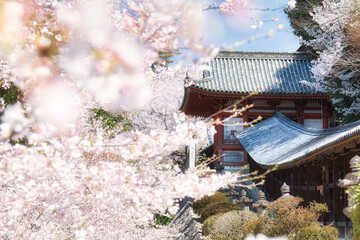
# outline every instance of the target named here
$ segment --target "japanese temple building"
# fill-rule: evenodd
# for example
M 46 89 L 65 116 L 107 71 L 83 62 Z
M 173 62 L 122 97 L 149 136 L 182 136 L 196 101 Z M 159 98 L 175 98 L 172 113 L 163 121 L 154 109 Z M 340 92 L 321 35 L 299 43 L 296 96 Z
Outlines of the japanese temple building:
M 271 117 L 276 109 L 280 111 L 287 117 L 298 123 L 317 128 L 328 128 L 332 110 L 328 96 L 320 93 L 308 85 L 301 83 L 301 81 L 314 82 L 310 71 L 312 56 L 305 52 L 286 53 L 276 52 L 256 52 L 222 51 L 209 64 L 211 71 L 205 71 L 203 79 L 195 82 L 185 90 L 185 94 L 181 110 L 188 115 L 206 117 L 216 114 L 213 118 L 226 119 L 231 113 L 224 112 L 217 114 L 216 113 L 253 92 L 257 92 L 257 95 L 253 95 L 241 103 L 239 107 L 249 104 L 255 104 L 252 108 L 246 111 L 239 117 L 230 119 L 227 126 L 217 125 L 216 129 L 217 133 L 214 137 L 214 153 L 219 156 L 225 155 L 216 165 L 226 169 L 237 169 L 248 163 L 248 157 L 243 147 L 236 138 L 236 134 L 244 129 L 243 125 L 233 126 L 237 123 L 246 123 L 260 116 L 264 119 Z
M 255 106 L 243 112 L 241 116 L 231 119 L 228 125 L 216 125 L 217 132 L 214 137 L 214 154 L 220 157 L 213 167 L 218 169 L 229 170 L 237 169 L 248 163 L 251 171 L 257 170 L 261 172 L 277 166 L 277 170 L 267 175 L 264 189 L 269 200 L 274 200 L 281 196 L 280 187 L 285 181 L 290 187 L 292 195 L 304 198 L 306 204 L 313 201 L 327 203 L 331 213 L 323 215 L 321 220 L 328 225 L 331 221 L 339 228 L 343 236 L 350 224 L 348 219 L 343 215 L 342 211 L 347 205 L 347 196 L 343 190 L 337 186 L 337 181 L 345 176 L 350 170 L 349 160 L 354 156 L 360 154 L 360 122 L 333 128 L 329 128 L 329 124 L 332 113 L 332 107 L 328 96 L 319 92 L 309 84 L 304 84 L 303 81 L 314 82 L 310 70 L 313 58 L 310 53 L 302 52 L 289 53 L 271 52 L 257 52 L 221 51 L 218 56 L 209 63 L 211 70 L 205 72 L 202 80 L 196 81 L 185 89 L 182 111 L 187 115 L 225 119 L 232 113 L 220 111 L 253 92 L 259 92 L 247 98 L 238 107 L 253 104 Z M 245 123 L 257 118 L 260 114 L 264 119 L 252 127 L 244 127 L 235 123 Z

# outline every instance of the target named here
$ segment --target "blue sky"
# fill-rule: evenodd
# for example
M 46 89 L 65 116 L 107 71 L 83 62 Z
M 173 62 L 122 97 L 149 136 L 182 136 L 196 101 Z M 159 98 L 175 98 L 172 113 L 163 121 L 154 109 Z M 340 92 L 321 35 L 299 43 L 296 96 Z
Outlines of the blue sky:
M 215 43 L 218 48 L 223 46 L 227 49 L 236 42 L 242 42 L 258 36 L 266 36 L 271 30 L 275 33 L 270 37 L 263 37 L 250 43 L 245 44 L 237 47 L 233 47 L 233 50 L 260 51 L 296 51 L 300 45 L 299 44 L 296 36 L 292 33 L 292 29 L 289 24 L 289 20 L 283 10 L 287 5 L 287 0 L 249 0 L 249 3 L 246 8 L 250 9 L 259 8 L 281 8 L 281 9 L 274 11 L 243 10 L 238 16 L 232 17 L 223 16 L 213 10 L 206 11 L 204 14 L 206 19 L 206 29 L 204 35 L 204 41 Z M 263 26 L 259 29 L 250 29 L 251 24 L 256 24 L 255 19 L 258 21 L 264 21 Z M 284 28 L 280 31 L 276 31 L 280 23 Z M 272 18 L 278 18 L 278 21 L 271 21 Z

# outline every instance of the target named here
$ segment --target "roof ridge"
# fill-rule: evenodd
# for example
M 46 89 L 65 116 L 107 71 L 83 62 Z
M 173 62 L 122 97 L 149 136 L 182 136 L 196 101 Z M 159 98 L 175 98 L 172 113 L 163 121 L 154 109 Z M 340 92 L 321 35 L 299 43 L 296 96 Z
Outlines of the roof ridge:
M 311 54 L 312 56 L 311 52 L 294 51 L 269 51 L 253 50 L 219 50 L 219 53 L 224 53 L 228 52 L 233 53 L 288 53 L 305 54 Z
M 256 58 L 263 58 L 261 59 L 268 58 L 275 58 L 294 59 L 309 60 L 313 60 L 314 58 L 313 54 L 309 52 L 279 52 L 273 51 L 275 52 L 261 51 L 237 51 L 225 50 L 221 50 L 215 58 L 225 58 L 223 57 L 232 58 L 247 58 L 251 57 Z

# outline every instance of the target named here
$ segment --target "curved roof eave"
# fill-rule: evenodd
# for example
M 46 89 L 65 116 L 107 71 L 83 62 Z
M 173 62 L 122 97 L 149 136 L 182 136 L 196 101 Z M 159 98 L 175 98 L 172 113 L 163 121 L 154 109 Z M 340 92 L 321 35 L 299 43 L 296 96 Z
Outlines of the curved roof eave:
M 311 99 L 329 99 L 329 96 L 325 94 L 295 94 L 297 93 L 280 94 L 276 93 L 272 94 L 268 93 L 246 92 L 232 92 L 218 91 L 203 89 L 199 87 L 193 86 L 187 87 L 192 93 L 193 92 L 194 92 L 201 95 L 214 97 L 225 98 L 235 98 L 239 97 L 248 96 L 252 94 L 251 98 L 257 99 L 256 98 L 262 99 L 265 98 L 288 99 L 302 98 Z
M 308 128 L 289 119 L 279 112 L 275 112 L 274 116 L 257 124 L 252 128 L 248 128 L 241 132 L 236 136 L 255 162 L 265 168 L 271 168 L 277 165 L 281 168 L 286 168 L 306 162 L 311 160 L 320 154 L 332 152 L 337 148 L 351 141 L 360 141 L 360 121 L 355 122 L 350 124 L 334 128 L 319 130 Z

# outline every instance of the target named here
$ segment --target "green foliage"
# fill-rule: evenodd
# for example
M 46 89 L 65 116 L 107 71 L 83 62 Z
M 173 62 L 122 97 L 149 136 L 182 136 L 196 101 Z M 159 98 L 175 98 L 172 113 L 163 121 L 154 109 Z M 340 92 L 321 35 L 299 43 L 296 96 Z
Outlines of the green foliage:
M 296 6 L 295 8 L 291 10 L 285 9 L 285 13 L 289 16 L 290 23 L 293 28 L 295 36 L 296 35 L 306 40 L 310 40 L 313 39 L 305 30 L 305 28 L 313 29 L 318 27 L 317 26 L 313 21 L 312 17 L 310 14 L 313 10 L 315 6 L 319 6 L 322 2 L 322 0 L 297 0 Z
M 121 133 L 122 132 L 129 131 L 132 125 L 132 124 L 131 120 L 126 117 L 124 113 L 120 113 L 114 114 L 104 110 L 105 109 L 99 108 L 95 108 L 97 109 L 92 109 L 90 120 L 93 124 L 93 120 L 96 120 L 101 122 L 102 128 L 109 131 L 113 131 L 119 128 Z M 113 138 L 113 135 L 109 136 Z
M 227 240 L 240 240 L 246 237 L 243 230 L 243 225 L 248 222 L 257 218 L 256 214 L 250 211 L 229 211 L 219 216 L 215 221 L 210 231 L 211 239 L 218 240 L 226 239 Z
M 155 224 L 158 225 L 166 225 L 170 224 L 170 223 L 174 218 L 176 216 L 169 216 L 157 214 L 155 214 Z
M 332 103 L 335 108 L 333 117 L 337 120 L 339 120 L 344 124 L 353 122 L 360 119 L 359 112 L 355 111 L 348 112 L 343 110 L 351 109 L 351 108 L 354 103 L 353 97 L 345 93 L 344 89 L 348 89 L 347 85 L 358 86 L 358 77 L 354 77 L 346 81 L 346 83 L 337 77 L 332 76 L 325 79 L 327 92 L 329 95 L 331 100 L 336 100 Z M 307 33 L 306 29 L 315 30 L 315 31 L 319 29 L 318 24 L 313 21 L 313 18 L 310 13 L 313 12 L 314 8 L 323 4 L 323 0 L 297 0 L 296 7 L 291 10 L 286 9 L 285 12 L 288 16 L 295 35 L 301 37 L 305 40 L 310 40 L 315 38 Z M 359 46 L 358 43 L 358 32 L 355 26 L 355 34 L 349 33 L 349 29 L 345 30 L 346 38 L 349 43 L 348 51 L 352 54 L 358 51 Z M 349 67 L 345 67 L 337 66 L 337 70 L 344 75 Z M 307 49 L 311 51 L 314 56 L 318 56 L 317 49 L 312 49 L 311 46 L 307 45 Z M 354 42 L 350 42 L 354 35 L 355 35 Z M 345 62 L 352 62 L 345 58 Z
M 251 220 L 243 225 L 243 228 L 244 236 L 251 234 L 258 235 L 256 234 L 262 233 L 263 228 L 262 224 L 263 218 L 262 217 L 255 219 Z M 272 223 L 267 223 L 270 224 Z
M 18 139 L 11 139 L 10 142 L 12 145 L 19 144 L 23 145 L 27 147 L 30 147 L 29 143 L 27 138 L 22 138 Z
M 338 236 L 338 231 L 335 227 L 324 226 L 317 221 L 321 213 L 328 211 L 327 205 L 314 202 L 310 203 L 308 207 L 302 207 L 298 205 L 304 200 L 302 198 L 289 196 L 285 198 L 281 198 L 269 204 L 265 212 L 258 217 L 255 213 L 248 211 L 229 210 L 229 208 L 238 207 L 230 203 L 220 203 L 210 204 L 203 209 L 201 220 L 205 220 L 202 231 L 204 235 L 210 235 L 212 240 L 241 240 L 250 234 L 257 234 L 262 233 L 270 237 L 286 236 L 291 240 L 336 240 Z
M 298 197 L 291 196 L 287 196 L 289 197 L 281 198 L 277 199 L 277 200 L 270 203 L 269 204 L 267 208 L 267 209 L 270 213 L 274 213 L 276 214 L 279 210 L 286 209 L 292 209 L 298 207 L 301 202 L 303 202 L 303 199 Z
M 355 209 L 351 212 L 351 219 L 353 223 L 354 239 L 356 240 L 360 240 L 360 184 L 357 185 L 353 187 L 354 192 L 353 196 L 351 196 L 354 201 L 356 205 Z M 356 166 L 359 167 L 360 167 L 360 166 Z
M 216 215 L 211 216 L 205 220 L 202 226 L 202 234 L 206 236 L 210 234 L 212 229 L 213 229 L 215 223 L 217 219 L 218 218 L 223 214 L 218 214 Z
M 291 197 L 281 198 L 269 204 L 265 213 L 261 215 L 258 219 L 252 220 L 245 224 L 244 223 L 243 230 L 245 235 L 252 233 L 253 234 L 262 233 L 270 237 L 286 236 L 291 240 L 303 240 L 307 239 L 322 240 L 328 240 L 337 239 L 338 233 L 337 229 L 332 227 L 325 227 L 319 223 L 317 221 L 322 212 L 328 211 L 326 204 L 321 204 L 314 202 L 307 207 L 302 207 L 298 205 L 304 200 L 302 198 L 289 196 Z
M 328 226 L 322 226 L 321 224 L 317 223 L 312 223 L 310 226 L 302 228 L 298 231 L 293 239 L 296 240 L 336 240 L 338 237 L 338 231 L 336 228 Z
M 342 124 L 347 124 L 356 121 L 360 119 L 359 113 L 355 112 L 348 114 L 345 115 L 341 110 L 350 108 L 353 104 L 354 103 L 354 99 L 343 93 L 344 88 L 343 81 L 338 78 L 335 77 L 331 78 L 327 78 L 328 89 L 328 93 L 330 97 L 330 99 L 341 99 L 341 101 L 333 101 L 332 104 L 335 108 L 334 116 L 333 116 L 335 120 L 340 120 Z M 355 85 L 357 85 L 358 79 L 349 79 L 348 81 Z
M 240 210 L 240 209 L 239 205 L 231 203 L 226 203 L 222 202 L 224 203 L 215 203 L 209 204 L 202 210 L 200 221 L 203 222 L 209 217 L 216 214 L 223 213 L 234 210 Z
M 317 222 L 318 216 L 313 212 L 308 210 L 308 209 L 301 207 L 297 207 L 299 208 L 284 209 L 280 209 L 277 213 L 276 220 L 276 225 L 272 232 L 271 233 L 272 236 L 285 235 L 291 236 L 296 234 L 299 230 L 300 229 L 304 227 L 309 227 L 309 225 L 313 222 Z
M 5 103 L 5 105 L 12 105 L 16 103 L 18 101 L 22 101 L 23 95 L 22 91 L 17 87 L 15 85 L 11 84 L 10 88 L 6 89 L 0 87 L 0 98 L 3 98 Z M 1 117 L 2 113 L 0 113 L 0 115 Z M 0 80 L 1 82 L 1 78 Z
M 353 223 L 354 240 L 360 240 L 360 202 L 357 202 L 357 204 L 354 210 L 352 211 L 351 216 L 351 220 Z
M 308 209 L 313 212 L 319 216 L 320 216 L 320 214 L 327 212 L 329 212 L 327 205 L 322 203 L 318 203 L 314 201 L 310 203 Z
M 220 192 L 216 192 L 214 195 L 210 196 L 205 196 L 199 200 L 194 202 L 193 205 L 193 209 L 195 213 L 200 214 L 201 214 L 203 210 L 208 204 L 219 203 L 225 203 L 229 202 L 229 200 L 227 196 L 224 193 Z

